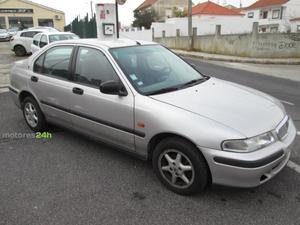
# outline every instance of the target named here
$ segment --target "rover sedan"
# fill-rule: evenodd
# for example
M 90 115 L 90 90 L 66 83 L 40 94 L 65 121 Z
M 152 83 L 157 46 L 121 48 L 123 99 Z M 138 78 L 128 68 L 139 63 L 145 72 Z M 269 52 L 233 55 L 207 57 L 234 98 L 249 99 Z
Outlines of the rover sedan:
M 266 94 L 244 86 L 203 75 L 182 59 L 167 49 L 155 43 L 124 40 L 101 41 L 88 39 L 90 40 L 72 40 L 52 43 L 26 60 L 15 62 L 11 72 L 10 91 L 15 102 L 23 112 L 25 121 L 33 131 L 46 131 L 48 123 L 56 124 L 82 133 L 151 161 L 155 172 L 163 184 L 174 192 L 185 195 L 201 192 L 210 183 L 240 187 L 255 187 L 271 179 L 285 167 L 290 157 L 292 144 L 296 135 L 296 130 L 292 120 L 287 114 L 282 104 L 276 99 Z

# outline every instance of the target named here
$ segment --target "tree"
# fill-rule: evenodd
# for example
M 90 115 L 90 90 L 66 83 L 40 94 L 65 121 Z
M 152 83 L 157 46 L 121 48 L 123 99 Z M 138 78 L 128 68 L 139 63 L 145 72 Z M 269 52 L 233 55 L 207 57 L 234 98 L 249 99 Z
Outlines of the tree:
M 134 16 L 135 20 L 133 22 L 133 27 L 145 27 L 146 29 L 150 29 L 151 27 L 152 22 L 154 22 L 156 18 L 156 14 L 154 10 L 152 9 L 148 10 L 135 10 L 134 12 Z
M 188 13 L 187 10 L 183 10 L 179 9 L 176 7 L 173 8 L 173 12 L 176 18 L 177 17 L 187 17 Z

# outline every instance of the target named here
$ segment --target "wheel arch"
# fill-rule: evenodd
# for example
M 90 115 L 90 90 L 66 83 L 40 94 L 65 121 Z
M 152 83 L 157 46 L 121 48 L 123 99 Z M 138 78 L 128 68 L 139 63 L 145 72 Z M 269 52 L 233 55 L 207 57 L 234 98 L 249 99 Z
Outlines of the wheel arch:
M 23 108 L 23 102 L 26 97 L 31 97 L 40 105 L 38 100 L 37 99 L 33 94 L 26 90 L 24 90 L 20 92 L 18 97 L 21 108 Z
M 184 140 L 190 143 L 196 148 L 198 149 L 198 154 L 202 156 L 206 164 L 208 171 L 208 183 L 212 184 L 212 177 L 211 173 L 210 168 L 207 161 L 202 152 L 193 141 L 186 137 L 182 135 L 174 133 L 168 132 L 164 132 L 166 133 L 161 133 L 157 134 L 151 138 L 148 144 L 148 150 L 147 148 L 148 154 L 148 161 L 151 162 L 152 162 L 152 158 L 155 147 L 158 143 L 167 138 L 179 138 Z

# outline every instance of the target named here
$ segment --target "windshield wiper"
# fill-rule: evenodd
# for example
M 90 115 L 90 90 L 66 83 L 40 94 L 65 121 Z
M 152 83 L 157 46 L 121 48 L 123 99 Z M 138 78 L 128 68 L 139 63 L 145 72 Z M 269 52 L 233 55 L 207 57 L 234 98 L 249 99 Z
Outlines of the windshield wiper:
M 179 88 L 177 87 L 172 87 L 168 88 L 165 88 L 150 92 L 147 93 L 148 97 L 150 95 L 154 95 L 161 94 L 174 91 L 179 90 Z
M 204 78 L 194 79 L 188 82 L 183 84 L 181 87 L 182 88 L 188 87 L 191 86 L 204 82 L 210 78 L 207 77 L 202 77 Z

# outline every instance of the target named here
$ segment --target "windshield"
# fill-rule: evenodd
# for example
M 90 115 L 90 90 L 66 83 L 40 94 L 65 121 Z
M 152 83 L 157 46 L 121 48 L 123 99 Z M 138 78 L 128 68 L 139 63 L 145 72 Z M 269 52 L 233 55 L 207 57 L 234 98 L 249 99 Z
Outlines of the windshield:
M 49 42 L 52 43 L 52 42 L 66 40 L 79 39 L 79 37 L 77 35 L 73 34 L 57 34 L 53 35 L 49 35 Z
M 205 79 L 201 74 L 179 57 L 165 48 L 159 45 L 150 45 L 146 46 L 139 46 L 109 49 L 112 55 L 127 76 L 130 81 L 137 90 L 139 92 L 146 95 L 157 94 L 173 91 L 189 86 L 194 85 Z

